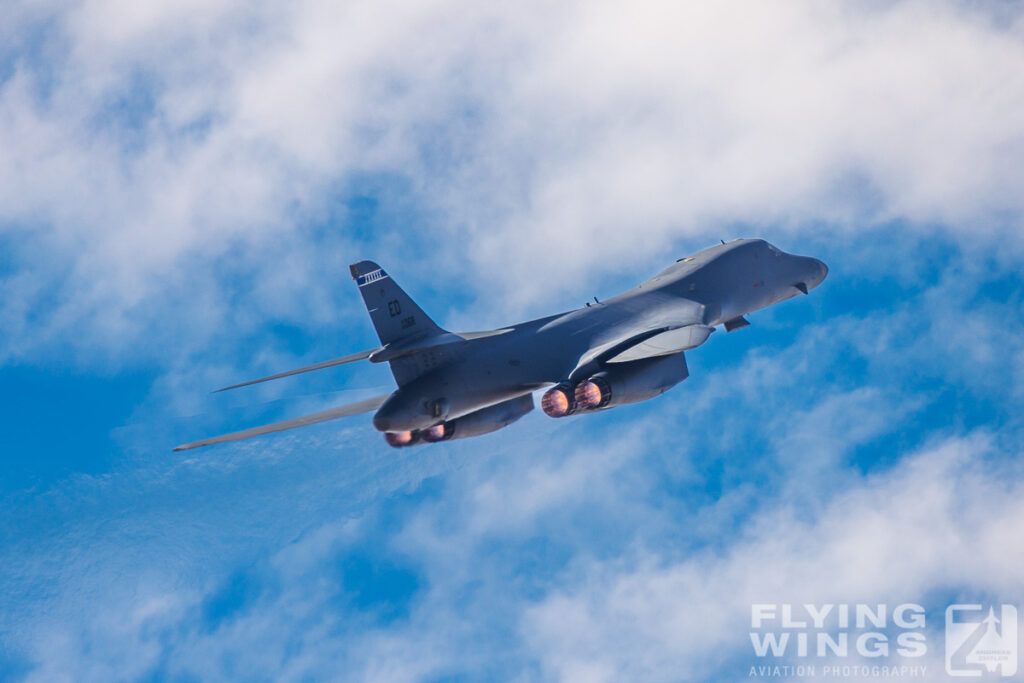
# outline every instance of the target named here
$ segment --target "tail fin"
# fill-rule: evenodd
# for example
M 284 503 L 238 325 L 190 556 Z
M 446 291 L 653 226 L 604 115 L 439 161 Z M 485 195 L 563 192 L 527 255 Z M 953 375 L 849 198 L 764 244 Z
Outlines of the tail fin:
M 358 286 L 382 346 L 402 340 L 444 334 L 446 331 L 437 326 L 422 310 L 388 275 L 380 266 L 371 261 L 362 261 L 350 266 L 350 271 Z
M 387 274 L 380 266 L 371 261 L 362 261 L 350 266 L 350 271 L 358 286 L 382 346 L 409 341 L 418 341 L 440 335 L 451 335 L 434 323 L 422 310 Z M 436 349 L 390 360 L 389 365 L 399 387 L 404 386 L 450 358 L 451 350 L 444 345 Z

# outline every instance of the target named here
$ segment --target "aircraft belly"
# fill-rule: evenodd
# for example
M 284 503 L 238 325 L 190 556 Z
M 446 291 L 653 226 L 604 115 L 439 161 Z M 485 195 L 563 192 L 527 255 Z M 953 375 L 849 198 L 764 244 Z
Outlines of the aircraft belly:
M 437 374 L 442 377 L 451 407 L 450 416 L 457 417 L 535 390 L 556 382 L 566 377 L 580 354 L 590 345 L 591 336 L 580 325 L 574 332 L 556 327 L 537 334 L 516 339 L 496 339 L 494 344 L 485 345 L 448 367 L 440 369 Z

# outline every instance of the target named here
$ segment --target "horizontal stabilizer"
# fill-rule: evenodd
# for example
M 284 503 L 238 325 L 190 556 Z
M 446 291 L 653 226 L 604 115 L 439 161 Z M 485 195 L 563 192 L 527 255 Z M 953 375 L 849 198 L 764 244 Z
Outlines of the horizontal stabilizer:
M 387 394 L 313 414 L 253 428 L 189 443 L 176 447 L 173 451 L 181 451 L 221 443 L 245 439 L 270 433 L 282 431 L 372 411 L 380 407 L 391 394 Z
M 705 325 L 689 325 L 684 327 L 665 331 L 655 335 L 628 348 L 608 359 L 606 363 L 624 363 L 642 359 L 668 355 L 687 350 L 703 344 L 715 329 Z
M 366 359 L 368 359 L 373 353 L 382 350 L 378 348 L 364 351 L 321 362 L 308 366 L 237 384 L 220 389 L 213 392 L 214 393 L 251 385 L 285 377 L 313 371 Z

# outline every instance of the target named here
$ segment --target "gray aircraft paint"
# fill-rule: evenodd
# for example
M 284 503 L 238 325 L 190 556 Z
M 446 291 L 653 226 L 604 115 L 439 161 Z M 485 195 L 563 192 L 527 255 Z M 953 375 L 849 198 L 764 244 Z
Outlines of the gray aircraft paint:
M 683 351 L 703 344 L 717 326 L 733 330 L 748 324 L 743 316 L 816 287 L 827 276 L 827 266 L 817 259 L 786 254 L 761 239 L 742 239 L 714 246 L 679 261 L 626 293 L 567 312 L 488 332 L 454 334 L 439 328 L 377 264 L 365 260 L 350 267 L 382 345 L 378 348 L 234 386 L 240 386 L 363 359 L 389 363 L 399 388 L 392 395 L 362 402 L 361 409 L 372 410 L 379 405 L 373 421 L 376 428 L 387 433 L 393 446 L 395 434 L 409 432 L 413 444 L 420 432 L 458 438 L 460 419 L 466 424 L 465 437 L 504 427 L 532 408 L 529 393 L 552 384 L 571 389 L 592 376 L 626 394 L 627 403 L 659 394 L 688 376 Z M 188 448 L 255 436 L 262 427 L 180 446 Z M 275 431 L 290 428 L 287 421 L 270 426 Z M 310 423 L 298 417 L 292 427 Z M 484 428 L 493 414 L 493 428 Z M 344 406 L 336 410 L 348 416 Z

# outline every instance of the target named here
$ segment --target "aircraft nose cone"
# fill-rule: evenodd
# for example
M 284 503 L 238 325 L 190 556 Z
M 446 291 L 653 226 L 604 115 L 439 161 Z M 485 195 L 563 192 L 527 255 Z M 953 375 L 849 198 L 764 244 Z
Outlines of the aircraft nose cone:
M 820 273 L 818 280 L 819 283 L 827 277 L 829 270 L 825 263 L 815 258 L 815 261 Z
M 801 257 L 801 268 L 804 285 L 809 289 L 816 287 L 824 280 L 828 273 L 828 267 L 821 261 L 812 257 Z

